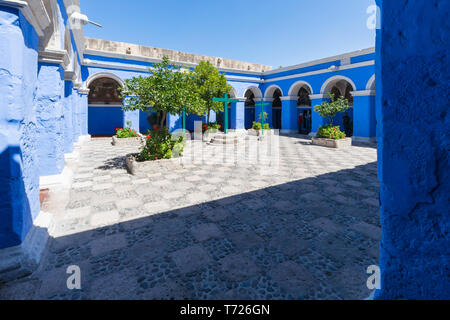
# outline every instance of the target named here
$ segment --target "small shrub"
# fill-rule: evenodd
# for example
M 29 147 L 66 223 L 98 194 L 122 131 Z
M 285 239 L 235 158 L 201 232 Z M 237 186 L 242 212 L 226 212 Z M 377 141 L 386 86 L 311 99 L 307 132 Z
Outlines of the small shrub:
M 181 136 L 178 137 L 171 134 L 167 128 L 163 129 L 149 132 L 146 142 L 140 153 L 137 156 L 137 161 L 141 162 L 146 161 L 151 161 L 165 159 L 171 159 L 175 155 L 181 156 L 184 149 L 185 143 L 185 137 Z
M 259 122 L 254 121 L 256 122 L 253 122 L 253 127 L 252 125 L 253 130 L 259 131 L 262 130 L 262 126 L 261 122 L 257 121 Z M 264 123 L 264 130 L 270 130 L 270 127 L 268 123 Z
M 125 128 L 117 127 L 116 129 L 115 127 L 117 139 L 118 138 L 122 139 L 125 138 L 133 138 L 138 137 L 138 135 L 136 131 L 131 129 L 132 128 Z
M 339 126 L 326 125 L 328 126 L 323 126 L 319 128 L 317 135 L 318 138 L 322 138 L 329 139 L 338 140 L 346 138 L 346 134 L 341 131 Z

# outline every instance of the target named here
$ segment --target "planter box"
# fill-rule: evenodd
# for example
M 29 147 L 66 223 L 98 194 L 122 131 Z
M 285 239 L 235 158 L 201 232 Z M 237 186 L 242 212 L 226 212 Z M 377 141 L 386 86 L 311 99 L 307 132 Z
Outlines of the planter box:
M 139 162 L 135 159 L 136 154 L 130 154 L 126 156 L 126 163 L 129 174 L 135 175 L 139 173 L 151 174 L 170 171 L 173 170 L 179 170 L 184 168 L 183 162 L 181 157 L 169 159 L 156 160 L 152 161 Z
M 352 139 L 348 138 L 337 140 L 330 139 L 318 138 L 313 137 L 312 140 L 313 145 L 315 145 L 332 148 L 341 149 L 346 148 L 350 148 L 352 145 Z
M 145 138 L 138 136 L 140 137 L 132 138 L 117 138 L 117 136 L 113 136 L 112 139 L 112 145 L 115 146 L 142 146 L 145 142 Z
M 248 135 L 255 136 L 261 136 L 263 135 L 262 130 L 258 130 L 250 129 L 246 132 L 248 132 Z M 274 135 L 275 130 L 271 130 L 273 129 L 269 130 L 264 130 L 264 136 L 269 135 Z

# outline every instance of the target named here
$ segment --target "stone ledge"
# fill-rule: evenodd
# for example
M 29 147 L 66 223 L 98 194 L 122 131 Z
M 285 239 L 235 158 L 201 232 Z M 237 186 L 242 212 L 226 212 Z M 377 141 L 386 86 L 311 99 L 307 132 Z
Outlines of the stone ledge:
M 114 146 L 125 146 L 144 145 L 145 140 L 144 139 L 143 137 L 129 138 L 117 138 L 117 136 L 114 136 L 113 135 L 111 144 Z
M 30 275 L 37 269 L 47 247 L 49 240 L 54 228 L 54 220 L 52 214 L 42 211 L 33 223 L 33 225 L 23 243 L 18 246 L 0 250 L 0 284 L 22 278 Z
M 46 176 L 41 176 L 39 185 L 40 189 L 45 189 L 64 188 L 68 188 L 71 186 L 73 175 L 73 170 L 67 166 L 66 165 L 62 173 L 58 175 Z
M 247 131 L 248 135 L 253 136 L 261 136 L 263 135 L 262 130 L 258 130 L 250 129 Z M 270 129 L 272 130 L 264 130 L 264 135 L 276 135 L 276 130 Z
M 178 170 L 185 168 L 181 157 L 169 159 L 165 159 L 152 161 L 139 162 L 135 159 L 136 154 L 128 154 L 126 157 L 126 161 L 127 169 L 130 174 L 135 175 L 142 172 L 148 174 L 159 173 L 163 171 Z
M 312 140 L 312 144 L 314 145 L 326 147 L 339 149 L 350 148 L 352 145 L 352 140 L 351 138 L 347 138 L 338 140 L 319 138 L 313 137 Z

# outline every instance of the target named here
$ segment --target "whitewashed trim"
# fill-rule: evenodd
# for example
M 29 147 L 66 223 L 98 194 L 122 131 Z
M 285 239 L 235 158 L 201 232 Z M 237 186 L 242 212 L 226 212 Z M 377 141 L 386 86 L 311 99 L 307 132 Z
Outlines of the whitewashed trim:
M 43 50 L 39 50 L 38 57 L 39 62 L 58 64 L 62 66 L 65 70 L 70 64 L 70 58 L 68 53 L 66 50 L 52 49 L 46 48 L 48 49 Z
M 357 88 L 354 82 L 349 78 L 345 76 L 340 75 L 336 75 L 326 80 L 324 84 L 323 84 L 320 92 L 323 94 L 327 94 L 329 92 L 324 92 L 326 91 L 328 86 L 333 82 L 337 82 L 342 80 L 347 82 L 352 86 L 354 90 L 357 90 Z
M 318 99 L 325 99 L 329 98 L 328 94 L 314 94 L 309 96 L 311 100 Z
M 296 74 L 287 76 L 264 80 L 264 83 L 274 82 L 279 81 L 292 79 L 321 74 L 328 73 L 334 73 L 339 71 L 362 67 L 366 66 L 375 65 L 375 60 L 370 60 L 372 61 L 363 62 L 340 67 L 336 68 L 335 70 L 323 69 L 309 72 Z
M 100 72 L 92 74 L 88 77 L 81 88 L 81 89 L 85 90 L 89 90 L 89 87 L 91 83 L 95 80 L 99 78 L 110 78 L 118 82 L 120 86 L 124 87 L 124 81 L 117 75 L 113 73 L 109 72 Z
M 293 96 L 295 94 L 294 89 L 300 90 L 301 88 L 306 86 L 309 88 L 310 92 L 310 94 L 314 94 L 313 88 L 312 87 L 308 82 L 301 80 L 296 82 L 290 87 L 288 94 L 289 96 Z
M 352 91 L 350 92 L 353 97 L 364 96 L 375 96 L 376 94 L 375 90 L 364 90 L 360 91 Z
M 85 48 L 84 33 L 82 28 L 78 28 L 71 25 L 70 20 L 69 22 L 71 31 L 72 31 L 74 41 L 78 52 L 80 57 L 80 61 L 83 61 L 84 54 Z M 81 13 L 79 0 L 63 0 L 67 16 L 69 16 L 69 12 L 67 12 L 68 7 L 69 8 L 76 8 L 77 12 Z
M 376 78 L 375 73 L 369 80 L 366 86 L 366 90 L 373 90 L 374 87 L 375 89 L 375 82 Z
M 250 77 L 245 77 L 233 76 L 225 75 L 226 78 L 230 81 L 239 81 L 244 82 L 257 83 L 261 83 L 265 82 L 261 79 L 258 79 Z
M 264 72 L 266 73 L 264 74 L 275 74 L 277 73 L 290 71 L 292 70 L 304 68 L 312 66 L 326 63 L 330 62 L 343 60 L 347 58 L 353 58 L 358 56 L 365 55 L 373 53 L 375 53 L 375 47 L 371 47 L 371 48 L 361 50 L 330 57 L 312 61 L 300 64 L 279 69 Z
M 268 96 L 269 92 L 273 90 L 272 96 L 273 94 L 276 90 L 276 89 L 280 90 L 280 91 L 283 97 L 284 95 L 283 91 L 280 86 L 276 85 L 272 85 L 268 87 L 265 91 L 264 95 L 265 99 L 266 99 L 270 98 Z
M 84 95 L 89 95 L 90 91 L 90 89 L 79 88 L 78 91 L 79 94 Z
M 35 8 L 31 8 L 28 2 L 17 0 L 0 0 L 0 5 L 6 6 L 14 8 L 19 9 L 23 15 L 27 20 L 33 27 L 39 37 L 44 37 L 44 30 L 50 23 L 50 19 L 46 11 L 44 6 L 40 0 L 33 6 L 38 7 L 42 11 L 38 13 L 34 12 Z
M 245 95 L 248 90 L 252 91 L 252 92 L 255 96 L 255 98 L 257 98 L 261 99 L 263 95 L 262 96 L 262 92 L 260 88 L 255 86 L 248 86 L 243 92 L 244 98 L 245 96 Z
M 280 100 L 285 101 L 296 101 L 300 98 L 297 96 L 285 96 L 280 98 L 282 99 Z

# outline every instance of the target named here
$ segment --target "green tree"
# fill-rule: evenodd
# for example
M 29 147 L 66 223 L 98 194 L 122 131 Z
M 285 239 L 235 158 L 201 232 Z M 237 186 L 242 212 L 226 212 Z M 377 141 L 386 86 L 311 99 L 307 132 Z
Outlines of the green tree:
M 207 122 L 210 123 L 210 115 L 211 111 L 224 111 L 224 104 L 220 102 L 213 102 L 212 99 L 216 97 L 223 97 L 225 93 L 232 93 L 232 87 L 227 82 L 225 75 L 220 73 L 218 69 L 213 66 L 210 62 L 202 61 L 190 72 L 193 82 L 195 83 L 196 89 L 200 96 L 203 102 L 204 113 L 207 113 Z
M 323 118 L 327 118 L 329 121 L 331 126 L 333 126 L 334 117 L 339 113 L 343 113 L 349 109 L 349 103 L 347 99 L 341 96 L 337 98 L 335 96 L 333 93 L 328 93 L 329 97 L 330 97 L 330 101 L 325 101 L 320 105 L 314 106 L 314 111 L 320 114 Z
M 188 114 L 204 114 L 204 109 L 203 102 L 189 73 L 184 71 L 178 66 L 171 65 L 168 57 L 164 56 L 162 62 L 154 64 L 153 68 L 149 68 L 150 75 L 146 77 L 136 77 L 125 81 L 124 88 L 121 89 L 121 95 L 126 98 L 124 104 L 123 110 L 140 110 L 148 112 L 152 109 L 160 114 L 160 124 L 161 128 L 165 127 L 167 114 L 181 115 L 185 107 Z

